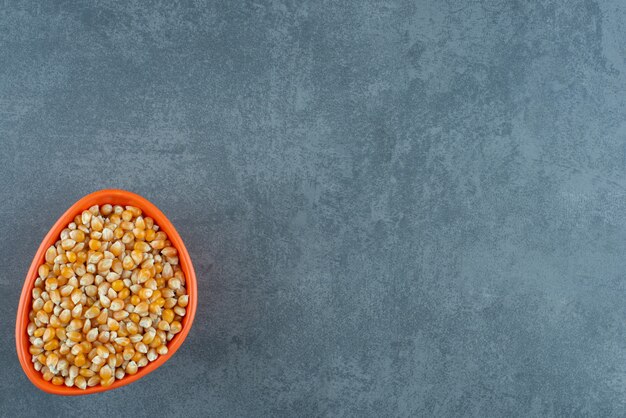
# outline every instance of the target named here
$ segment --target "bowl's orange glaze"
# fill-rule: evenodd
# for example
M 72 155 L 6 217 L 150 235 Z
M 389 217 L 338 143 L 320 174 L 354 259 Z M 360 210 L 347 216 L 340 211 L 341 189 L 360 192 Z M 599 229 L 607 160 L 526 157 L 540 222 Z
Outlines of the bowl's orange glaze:
M 17 313 L 15 337 L 17 353 L 22 367 L 27 376 L 34 385 L 46 392 L 59 395 L 83 395 L 115 389 L 133 382 L 152 372 L 172 357 L 188 335 L 195 315 L 197 304 L 197 281 L 190 257 L 181 238 L 170 221 L 157 207 L 141 196 L 127 191 L 119 190 L 100 190 L 82 198 L 71 206 L 56 222 L 44 238 L 31 264 L 24 283 Z M 78 215 L 93 205 L 101 205 L 106 204 L 131 205 L 140 208 L 145 216 L 153 217 L 154 221 L 168 236 L 173 245 L 178 251 L 180 265 L 185 275 L 187 292 L 189 300 L 185 315 L 182 321 L 183 328 L 167 345 L 169 351 L 144 367 L 139 369 L 135 375 L 125 377 L 116 381 L 108 387 L 103 387 L 99 385 L 82 390 L 75 387 L 57 386 L 44 380 L 42 374 L 35 370 L 29 351 L 30 344 L 26 329 L 29 322 L 28 316 L 31 309 L 32 299 L 32 291 L 38 272 L 39 265 L 43 263 L 46 250 L 58 240 L 61 232 Z

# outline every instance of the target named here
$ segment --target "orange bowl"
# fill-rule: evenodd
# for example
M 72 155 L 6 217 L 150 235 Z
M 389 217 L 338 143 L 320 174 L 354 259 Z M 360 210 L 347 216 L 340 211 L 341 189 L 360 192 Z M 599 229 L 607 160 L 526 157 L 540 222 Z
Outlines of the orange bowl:
M 190 330 L 195 315 L 197 304 L 197 281 L 190 257 L 181 238 L 172 224 L 164 214 L 153 204 L 139 195 L 123 190 L 100 190 L 82 198 L 72 205 L 57 221 L 44 238 L 35 255 L 25 280 L 21 295 L 17 314 L 15 335 L 18 358 L 25 373 L 32 383 L 41 390 L 53 394 L 70 396 L 90 394 L 115 389 L 133 382 L 145 376 L 156 369 L 171 358 L 184 341 Z M 82 390 L 75 387 L 57 386 L 44 380 L 42 374 L 35 370 L 29 351 L 30 344 L 26 329 L 29 322 L 28 318 L 32 303 L 32 290 L 38 274 L 38 266 L 44 262 L 45 251 L 58 240 L 61 232 L 75 217 L 93 205 L 102 205 L 107 203 L 117 205 L 131 205 L 140 208 L 146 216 L 152 217 L 157 225 L 167 234 L 174 247 L 178 250 L 180 265 L 185 275 L 187 292 L 189 296 L 189 300 L 185 315 L 182 321 L 182 329 L 167 345 L 169 351 L 144 367 L 139 369 L 135 375 L 125 377 L 116 381 L 108 387 L 103 387 L 99 385 Z

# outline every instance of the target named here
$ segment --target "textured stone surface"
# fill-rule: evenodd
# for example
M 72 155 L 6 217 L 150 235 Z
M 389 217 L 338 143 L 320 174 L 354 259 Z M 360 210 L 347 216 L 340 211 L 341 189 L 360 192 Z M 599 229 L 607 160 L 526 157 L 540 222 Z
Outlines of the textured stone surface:
M 95 408 L 103 416 L 463 416 L 626 416 L 626 216 L 626 3 L 620 0 L 500 1 L 432 1 L 272 2 L 188 2 L 98 1 L 91 5 L 57 1 L 5 1 L 0 8 L 0 295 L 0 416 L 91 416 Z M 144 194 L 170 216 L 189 247 L 199 278 L 200 306 L 190 338 L 172 360 L 142 381 L 112 392 L 72 399 L 46 395 L 32 386 L 21 371 L 14 350 L 14 319 L 23 278 L 41 238 L 63 210 L 82 195 L 110 186 Z

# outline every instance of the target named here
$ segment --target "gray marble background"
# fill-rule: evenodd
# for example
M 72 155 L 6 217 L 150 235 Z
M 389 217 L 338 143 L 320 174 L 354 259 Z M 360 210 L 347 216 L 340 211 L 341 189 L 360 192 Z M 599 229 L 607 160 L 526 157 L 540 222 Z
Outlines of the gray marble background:
M 626 408 L 626 3 L 620 0 L 484 1 L 203 2 L 88 1 L 0 1 L 0 326 L 0 416 L 238 416 L 625 416 Z M 191 252 L 199 278 L 200 303 L 192 333 L 175 357 L 148 377 L 119 390 L 81 398 L 52 397 L 31 386 L 17 362 L 14 345 L 14 321 L 22 281 L 40 240 L 59 215 L 74 201 L 93 190 L 111 187 L 128 189 L 151 199 L 173 220 Z

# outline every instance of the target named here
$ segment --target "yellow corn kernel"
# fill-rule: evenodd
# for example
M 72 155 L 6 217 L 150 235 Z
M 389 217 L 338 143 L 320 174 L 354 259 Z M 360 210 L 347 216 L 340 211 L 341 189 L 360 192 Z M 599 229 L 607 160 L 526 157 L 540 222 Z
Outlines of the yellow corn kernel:
M 43 336 L 45 332 L 46 328 L 42 327 L 39 328 L 35 330 L 33 335 L 38 338 Z
M 91 227 L 92 231 L 94 231 L 101 232 L 103 228 L 103 222 L 97 217 L 93 217 L 91 220 Z
M 48 301 L 44 303 L 43 310 L 47 313 L 51 313 L 53 309 L 54 305 L 54 303 L 50 300 L 48 300 Z
M 116 257 L 118 257 L 123 251 L 125 247 L 123 243 L 120 241 L 116 241 L 110 246 L 109 251 Z
M 41 298 L 37 298 L 33 303 L 32 307 L 34 311 L 38 311 L 42 310 L 45 303 L 43 299 Z
M 125 221 L 131 221 L 131 220 L 133 217 L 132 212 L 128 210 L 124 210 L 121 215 L 121 218 Z
M 84 354 L 82 353 L 78 353 L 74 359 L 74 363 L 77 367 L 81 367 L 86 364 L 86 359 Z
M 129 231 L 125 233 L 125 236 L 128 232 L 133 238 L 134 240 L 134 235 L 132 235 L 132 232 L 130 232 L 134 227 L 133 223 L 129 221 L 122 221 L 120 224 L 120 228 L 125 231 Z
M 161 313 L 161 306 L 160 306 L 155 302 L 149 304 L 149 313 L 160 315 Z
M 152 230 L 153 226 L 154 226 L 154 222 L 152 218 L 150 217 L 144 217 L 145 229 Z
M 96 251 L 100 249 L 101 247 L 101 242 L 98 240 L 94 239 L 90 239 L 88 245 L 90 249 Z
M 128 318 L 129 314 L 128 312 L 124 310 L 120 310 L 113 313 L 113 315 L 112 315 L 115 320 L 120 321 L 126 318 Z
M 123 281 L 118 279 L 113 282 L 111 286 L 116 292 L 120 292 L 124 287 L 124 285 Z
M 92 387 L 98 385 L 100 382 L 100 377 L 98 376 L 93 376 L 88 379 L 87 384 L 88 387 Z
M 178 321 L 173 321 L 170 325 L 170 331 L 171 333 L 176 334 L 178 333 L 182 330 L 182 326 L 180 322 Z
M 87 380 L 82 376 L 77 376 L 74 381 L 75 386 L 82 390 L 86 389 L 87 385 Z
M 124 230 L 120 227 L 119 227 L 115 229 L 113 233 L 114 238 L 118 240 L 123 238 L 124 234 L 125 234 Z
M 140 320 L 141 319 L 139 314 L 135 312 L 131 313 L 130 312 L 129 318 L 134 324 L 138 324 Z M 131 323 L 127 324 L 127 328 L 132 324 L 129 324 Z M 135 307 L 136 309 L 136 304 Z M 130 328 L 129 331 L 130 333 Z
M 82 350 L 83 353 L 87 353 L 91 351 L 92 347 L 92 346 L 91 342 L 87 341 L 82 341 L 84 342 L 80 343 Z
M 100 212 L 103 216 L 107 216 L 112 213 L 113 209 L 113 206 L 109 204 L 105 204 L 100 208 Z
M 49 316 L 48 315 L 45 311 L 41 310 L 37 312 L 36 317 L 40 322 L 44 324 L 48 324 L 49 320 Z
M 79 289 L 75 289 L 71 292 L 70 297 L 71 301 L 76 304 L 80 302 L 82 298 L 83 294 L 83 292 Z
M 121 347 L 125 347 L 129 345 L 130 344 L 130 340 L 128 338 L 124 337 L 119 337 L 115 339 L 115 343 L 121 346 Z
M 177 255 L 177 251 L 175 247 L 169 246 L 162 249 L 161 252 L 162 255 L 169 258 Z
M 132 375 L 133 375 L 137 373 L 138 369 L 137 363 L 134 361 L 130 361 L 127 365 L 125 370 L 127 374 Z
M 150 328 L 143 336 L 142 342 L 147 345 L 148 344 L 152 343 L 152 342 L 156 336 L 156 332 L 154 329 Z
M 139 264 L 143 261 L 144 253 L 138 250 L 132 250 L 131 253 L 131 257 L 134 263 L 138 265 Z
M 127 361 L 132 359 L 135 354 L 135 351 L 133 347 L 131 346 L 125 346 L 122 355 L 124 360 Z
M 113 230 L 109 228 L 105 227 L 102 232 L 101 239 L 105 242 L 109 242 L 113 240 L 114 236 Z
M 100 314 L 100 309 L 96 306 L 92 306 L 86 310 L 84 314 L 85 318 L 90 319 L 98 317 Z
M 151 251 L 151 245 L 148 244 L 148 243 L 141 241 L 137 241 L 139 242 L 135 242 L 134 246 L 134 250 L 144 253 Z
M 154 240 L 156 235 L 156 233 L 155 231 L 151 229 L 147 229 L 145 232 L 145 240 L 149 242 Z
M 70 238 L 79 243 L 85 240 L 85 233 L 82 231 L 78 229 L 77 229 L 70 231 Z
M 147 302 L 140 302 L 140 303 L 136 305 L 134 309 L 134 313 L 139 314 L 137 315 L 143 316 L 148 314 L 149 306 Z M 47 316 L 46 318 L 46 323 L 47 321 Z
M 77 258 L 77 257 L 76 253 L 72 251 L 68 251 L 67 253 L 66 251 L 66 256 L 69 262 L 72 263 L 76 262 Z
M 111 301 L 110 307 L 109 309 L 114 312 L 117 311 L 119 311 L 123 309 L 125 305 L 124 301 L 122 299 L 116 298 Z
M 58 279 L 54 277 L 49 277 L 45 282 L 45 286 L 47 290 L 53 290 L 57 289 L 58 285 Z
M 131 360 L 136 362 L 142 357 L 142 353 L 139 352 L 135 350 L 135 352 Z
M 133 322 L 130 322 L 126 323 L 126 330 L 128 333 L 128 335 L 134 335 L 138 334 L 139 330 L 137 323 Z
M 150 348 L 151 347 L 155 348 L 161 345 L 164 341 L 159 335 L 156 335 L 154 339 L 150 344 Z
M 61 341 L 65 341 L 67 339 L 66 330 L 63 328 L 58 328 L 55 333 L 56 337 Z
M 146 354 L 148 350 L 148 348 L 145 343 L 141 342 L 139 342 L 135 344 L 135 349 L 138 353 L 142 354 Z
M 168 288 L 169 288 L 175 291 L 179 289 L 181 289 L 180 288 L 182 284 L 180 280 L 180 279 L 177 278 L 175 277 L 168 280 Z
M 130 290 L 127 288 L 123 288 L 122 290 L 118 292 L 118 298 L 123 300 L 127 298 L 130 294 Z
M 105 307 L 105 309 L 102 309 L 96 320 L 99 325 L 103 325 L 106 323 L 108 316 L 108 311 Z
M 136 239 L 142 241 L 145 239 L 145 230 L 137 228 L 133 228 L 132 232 Z
M 142 215 L 142 210 L 139 208 L 134 206 L 128 205 L 130 206 L 125 206 L 125 208 L 126 210 L 131 212 L 132 216 L 136 218 Z
M 155 239 L 150 242 L 150 246 L 154 249 L 159 250 L 161 250 L 165 248 L 165 241 L 163 240 Z
M 108 308 L 110 307 L 110 303 L 111 303 L 110 299 L 105 294 L 101 294 L 99 298 L 100 303 L 103 307 Z
M 170 309 L 176 306 L 177 302 L 178 301 L 174 298 L 173 297 L 165 299 L 165 302 L 164 307 L 168 309 Z
M 39 266 L 38 271 L 39 277 L 40 277 L 45 280 L 50 272 L 50 267 L 46 264 L 41 264 L 43 265 Z
M 81 333 L 77 331 L 70 331 L 72 332 L 67 332 L 67 338 L 75 342 L 80 342 L 82 339 L 82 333 Z
M 44 349 L 40 347 L 30 346 L 29 349 L 29 353 L 32 355 L 37 355 L 41 354 L 44 350 Z
M 92 217 L 92 213 L 90 211 L 86 210 L 82 212 L 80 219 L 82 225 L 89 225 L 90 222 Z
M 50 298 L 50 302 L 51 301 L 56 305 L 60 304 L 61 300 L 61 298 L 59 290 L 55 289 L 48 292 Z
M 162 320 L 158 322 L 157 328 L 164 331 L 169 331 L 170 327 L 169 323 L 167 321 L 163 320 Z
M 158 289 L 156 280 L 154 279 L 150 279 L 145 282 L 144 287 L 148 288 L 154 291 L 155 291 Z
M 74 272 L 71 267 L 68 267 L 66 266 L 61 268 L 61 276 L 67 279 L 72 278 L 70 277 L 74 276 Z
M 60 294 L 62 298 L 65 297 L 69 297 L 71 293 L 74 289 L 74 287 L 70 285 L 64 285 L 61 281 L 62 278 L 65 282 L 68 279 L 61 277 L 59 279 L 59 285 L 63 287 L 60 287 Z
M 61 241 L 61 248 L 66 251 L 72 250 L 71 249 L 76 245 L 76 241 L 70 238 L 68 238 Z
M 97 269 L 98 273 L 104 273 L 109 271 L 112 266 L 112 260 L 110 259 L 103 258 L 103 259 L 99 261 L 97 265 Z
M 55 337 L 56 333 L 55 328 L 49 327 L 47 328 L 46 328 L 42 337 L 44 343 L 45 343 L 51 340 Z
M 114 224 L 119 225 L 119 224 L 122 220 L 120 215 L 115 213 L 109 217 L 110 222 Z
M 110 332 L 108 331 L 101 331 L 98 337 L 98 341 L 102 343 L 107 343 L 109 340 L 110 336 Z
M 58 363 L 59 360 L 59 356 L 58 355 L 54 353 L 50 353 L 47 357 L 46 362 L 46 366 L 50 368 L 56 367 Z
M 139 295 L 132 295 L 130 299 L 130 303 L 135 306 L 140 303 L 141 300 Z
M 101 346 L 96 347 L 96 352 L 99 357 L 103 359 L 105 359 L 109 357 L 110 353 L 108 349 L 104 346 L 100 345 Z
M 82 304 L 78 304 L 71 310 L 71 314 L 73 318 L 80 318 L 82 315 Z
M 87 332 L 85 337 L 88 342 L 93 342 L 97 339 L 98 333 L 98 328 L 94 327 Z
M 107 387 L 113 384 L 115 380 L 115 378 L 116 377 L 112 376 L 107 379 L 103 380 L 101 380 L 101 386 L 106 387 Z
M 64 378 L 60 376 L 56 376 L 52 378 L 51 383 L 58 386 L 62 385 L 64 382 Z
M 133 260 L 129 255 L 125 256 L 122 262 L 122 267 L 126 270 L 131 270 L 135 265 Z
M 62 324 L 66 324 L 70 321 L 71 317 L 71 311 L 68 309 L 64 309 L 59 315 L 59 320 Z
M 109 329 L 109 331 L 117 331 L 119 328 L 119 322 L 113 318 L 108 318 L 107 323 L 107 325 Z
M 43 373 L 43 379 L 46 381 L 51 381 L 53 379 L 54 375 L 51 371 L 47 370 Z
M 170 309 L 164 309 L 162 313 L 162 316 L 163 320 L 164 320 L 171 324 L 174 319 L 174 312 Z
M 120 275 L 124 272 L 123 265 L 122 261 L 117 258 L 113 260 L 111 268 L 112 271 Z
M 57 256 L 57 252 L 55 247 L 53 245 L 46 250 L 45 257 L 46 262 L 51 264 L 53 263 L 56 256 Z
M 153 290 L 148 288 L 142 288 L 138 293 L 139 298 L 140 298 L 144 300 L 148 299 L 152 296 L 153 292 Z
M 76 262 L 82 264 L 86 262 L 84 261 L 87 261 L 88 256 L 87 252 L 83 251 L 78 251 L 77 254 Z

